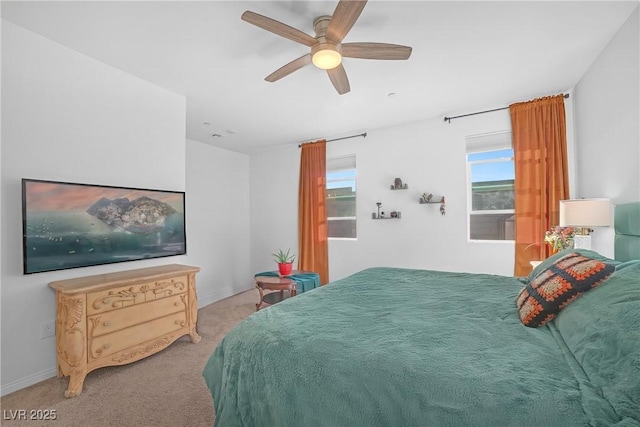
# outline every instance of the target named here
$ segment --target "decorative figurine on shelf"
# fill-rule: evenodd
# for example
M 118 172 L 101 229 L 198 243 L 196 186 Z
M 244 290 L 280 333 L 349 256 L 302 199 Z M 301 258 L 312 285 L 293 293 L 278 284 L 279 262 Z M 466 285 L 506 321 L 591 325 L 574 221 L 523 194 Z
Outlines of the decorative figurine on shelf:
M 401 189 L 403 188 L 403 184 L 401 178 L 395 178 L 394 183 L 394 188 L 397 189 Z
M 441 215 L 445 216 L 445 197 L 443 196 L 440 203 L 441 203 L 440 209 Z
M 376 204 L 378 208 L 377 211 L 377 218 L 380 218 L 380 209 L 382 204 L 381 202 L 377 202 Z
M 432 199 L 433 195 L 432 193 L 426 194 L 428 193 L 423 193 L 422 196 L 422 200 L 426 203 L 427 203 Z
M 395 211 L 391 211 L 390 213 L 390 217 L 392 218 L 396 218 L 398 217 L 398 213 Z

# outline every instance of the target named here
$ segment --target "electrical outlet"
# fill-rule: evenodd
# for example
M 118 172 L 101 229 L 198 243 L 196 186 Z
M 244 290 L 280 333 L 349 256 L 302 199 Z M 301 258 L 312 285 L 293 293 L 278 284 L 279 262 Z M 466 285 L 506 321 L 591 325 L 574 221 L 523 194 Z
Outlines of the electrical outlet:
M 48 322 L 43 322 L 41 325 L 41 339 L 42 339 L 55 336 L 55 321 L 50 321 Z

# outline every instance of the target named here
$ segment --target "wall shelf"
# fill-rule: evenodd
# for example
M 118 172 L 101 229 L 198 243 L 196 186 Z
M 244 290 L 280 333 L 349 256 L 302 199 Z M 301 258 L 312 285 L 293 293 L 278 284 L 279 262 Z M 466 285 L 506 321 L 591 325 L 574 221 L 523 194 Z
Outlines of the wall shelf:
M 381 210 L 382 203 L 381 202 L 377 202 L 376 204 L 378 208 L 377 212 L 373 212 L 372 215 L 372 219 L 376 220 L 383 219 L 400 219 L 401 217 L 401 212 L 399 211 L 391 211 L 389 215 L 385 215 Z
M 419 204 L 439 204 L 440 206 L 440 213 L 444 216 L 446 212 L 445 202 L 445 198 L 443 195 L 440 200 L 434 200 L 432 199 L 433 195 L 429 193 L 428 197 L 425 192 L 419 200 Z
M 372 219 L 375 220 L 384 220 L 388 219 L 395 220 L 401 219 L 401 212 L 397 211 L 392 211 L 390 215 L 379 215 L 375 212 L 372 213 Z M 395 213 L 397 215 L 395 216 L 390 216 Z
M 409 188 L 408 185 L 409 184 L 404 184 L 400 187 L 396 187 L 393 185 L 390 186 L 390 189 L 393 190 L 407 190 Z

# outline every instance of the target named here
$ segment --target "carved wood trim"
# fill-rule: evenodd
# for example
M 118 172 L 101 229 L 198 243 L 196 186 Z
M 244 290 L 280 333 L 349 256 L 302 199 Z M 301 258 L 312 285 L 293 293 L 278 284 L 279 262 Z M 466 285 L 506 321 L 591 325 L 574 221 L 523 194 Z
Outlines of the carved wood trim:
M 132 305 L 172 295 L 177 292 L 182 291 L 186 288 L 186 284 L 182 280 L 178 281 L 173 279 L 162 281 L 157 281 L 152 285 L 146 284 L 140 285 L 137 289 L 133 286 L 126 289 L 122 289 L 117 291 L 110 291 L 108 295 L 97 299 L 93 301 L 92 307 L 97 310 L 109 305 L 113 308 L 121 308 L 127 306 L 127 304 Z
M 85 312 L 85 302 L 84 298 L 76 296 L 72 297 L 67 297 L 63 295 L 59 295 L 57 309 L 57 320 L 56 322 L 59 333 L 56 334 L 57 354 L 71 367 L 78 367 L 82 364 L 86 364 L 85 349 L 86 345 L 85 322 L 84 324 Z
M 197 295 L 196 280 L 195 273 L 190 273 L 188 282 L 189 282 L 188 298 L 189 316 L 189 320 L 190 338 L 193 343 L 197 343 L 200 342 L 201 338 L 197 332 L 197 317 L 198 313 L 197 300 Z
M 123 352 L 112 358 L 113 361 L 119 364 L 131 360 L 131 361 L 136 360 L 157 352 L 166 347 L 174 341 L 174 336 L 170 335 L 156 340 L 152 342 L 135 347 L 127 351 Z

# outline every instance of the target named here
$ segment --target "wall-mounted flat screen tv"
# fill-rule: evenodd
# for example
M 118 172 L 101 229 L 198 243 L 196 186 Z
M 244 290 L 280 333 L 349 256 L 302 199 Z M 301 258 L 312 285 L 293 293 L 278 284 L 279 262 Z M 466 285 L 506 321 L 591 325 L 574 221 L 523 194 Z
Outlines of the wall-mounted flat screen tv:
M 181 192 L 27 179 L 22 179 L 23 258 L 24 274 L 34 273 L 186 254 L 185 203 L 185 193 Z

